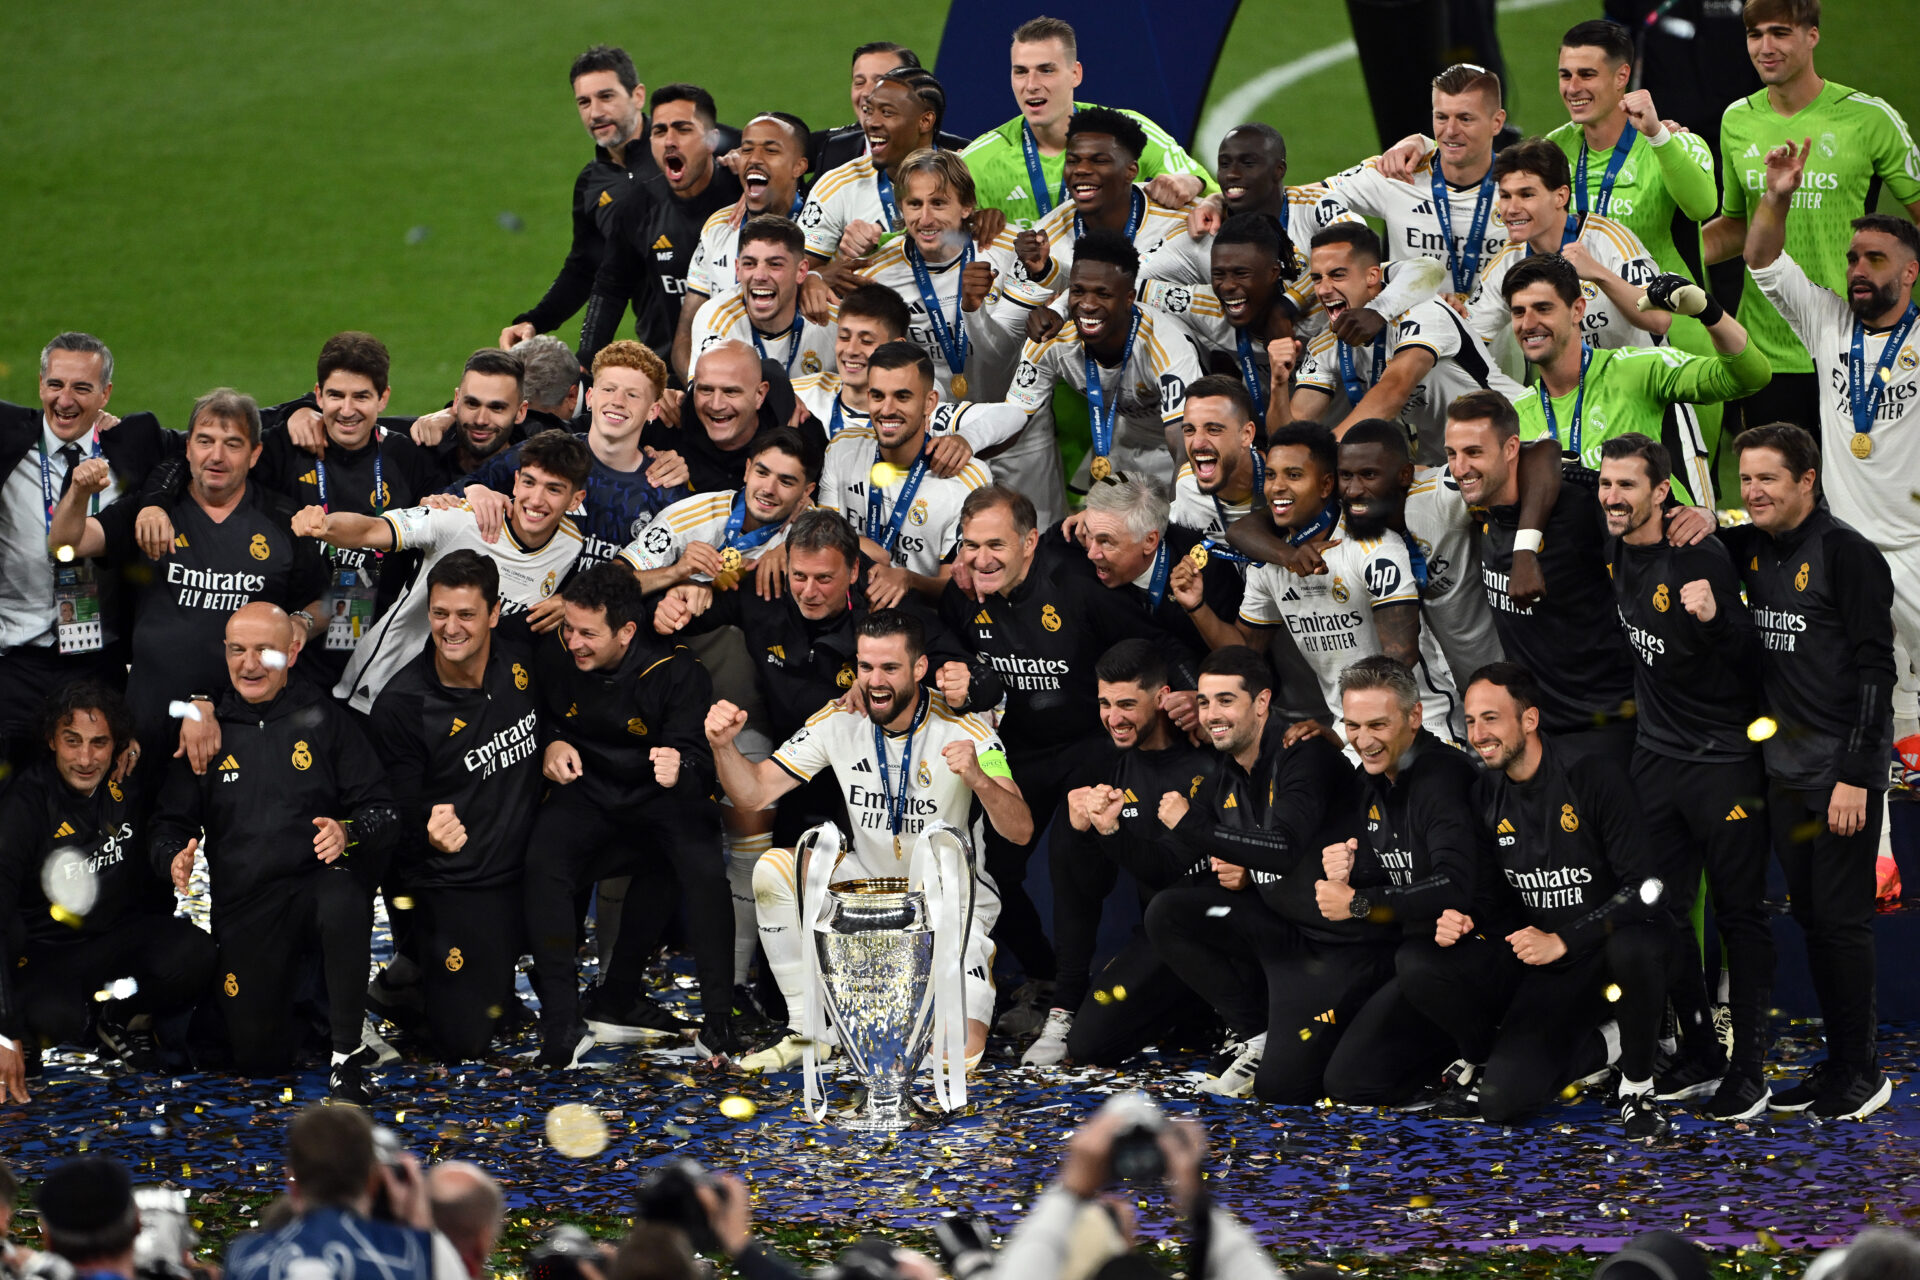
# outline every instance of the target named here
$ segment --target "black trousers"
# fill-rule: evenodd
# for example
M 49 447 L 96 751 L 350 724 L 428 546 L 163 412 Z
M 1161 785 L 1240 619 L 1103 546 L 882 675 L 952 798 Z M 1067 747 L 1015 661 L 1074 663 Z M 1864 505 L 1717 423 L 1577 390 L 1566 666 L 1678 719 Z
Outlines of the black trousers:
M 0 759 L 17 771 L 29 765 L 44 747 L 39 724 L 44 701 L 76 681 L 91 678 L 123 691 L 125 684 L 124 660 L 118 665 L 99 652 L 62 656 L 55 647 L 18 646 L 0 655 Z M 177 738 L 165 748 L 170 753 L 177 744 Z M 146 743 L 149 750 L 158 744 Z
M 578 1020 L 579 991 L 575 959 L 578 919 L 574 895 L 584 887 L 607 877 L 632 876 L 619 934 L 605 981 L 637 989 L 675 911 L 683 907 L 705 1015 L 725 1014 L 731 999 L 733 918 L 718 816 L 660 796 L 631 806 L 608 807 L 574 786 L 552 788 L 534 821 L 522 884 L 528 949 L 532 955 L 543 1035 L 565 1036 Z
M 1727 402 L 1723 419 L 1722 440 L 1731 441 L 1739 431 L 1756 426 L 1784 422 L 1800 425 L 1819 439 L 1819 411 L 1820 389 L 1818 373 L 1782 373 L 1776 371 L 1768 385 L 1752 395 Z
M 1372 994 L 1343 1034 L 1324 1071 L 1327 1096 L 1350 1105 L 1391 1106 L 1409 1102 L 1422 1087 L 1437 1080 L 1458 1052 L 1451 1036 L 1406 999 L 1397 975 Z
M 1069 840 L 1049 847 L 1049 869 L 1053 903 L 1053 936 L 1056 954 L 1055 1006 L 1073 1010 L 1085 1000 L 1090 984 L 1090 969 L 1106 901 L 1119 881 L 1121 866 L 1098 846 L 1081 840 Z M 1131 865 L 1143 908 L 1155 891 L 1179 883 L 1216 883 L 1210 873 L 1202 879 L 1185 874 L 1195 859 L 1188 855 L 1168 850 L 1163 865 L 1143 865 L 1144 859 Z
M 1883 792 L 1867 792 L 1865 826 L 1852 836 L 1836 836 L 1825 822 L 1831 790 L 1803 791 L 1773 783 L 1767 796 L 1774 847 L 1785 874 L 1792 915 L 1805 933 L 1811 977 L 1822 1011 L 1829 1058 L 1867 1072 L 1876 1068 L 1876 960 L 1872 918 L 1875 900 L 1878 841 L 1884 813 Z
M 1255 1095 L 1266 1102 L 1306 1106 L 1324 1096 L 1323 1073 L 1343 1032 L 1369 998 L 1392 974 L 1392 947 L 1361 943 L 1329 943 L 1311 938 L 1275 912 L 1252 890 L 1230 891 L 1216 886 L 1173 887 L 1157 894 L 1147 909 L 1146 927 L 1156 949 L 1176 975 L 1216 1009 L 1239 1038 L 1267 1032 L 1266 1048 L 1255 1082 Z
M 1482 1114 L 1488 1122 L 1505 1123 L 1531 1115 L 1556 1096 L 1568 1081 L 1605 1064 L 1598 1026 L 1609 1017 L 1617 1021 L 1621 1044 L 1621 1070 L 1628 1079 L 1651 1079 L 1659 1024 L 1664 1010 L 1672 928 L 1667 922 L 1636 922 L 1615 927 L 1603 944 L 1549 966 L 1526 966 L 1517 959 L 1504 939 L 1471 937 L 1446 949 L 1427 941 L 1404 943 L 1396 959 L 1402 990 L 1409 1002 L 1454 1037 L 1458 1056 L 1485 1066 L 1478 1085 Z M 1616 987 L 1618 1000 L 1607 999 Z
M 334 1053 L 352 1052 L 360 1043 L 371 954 L 372 902 L 370 890 L 344 864 L 337 862 L 264 886 L 237 903 L 216 902 L 212 928 L 218 948 L 217 975 L 219 999 L 233 1050 L 236 1071 L 250 1075 L 276 1074 L 289 1068 L 294 1037 L 289 1016 L 301 966 L 318 949 L 325 977 L 331 1043 Z
M 1766 1019 L 1775 963 L 1770 926 L 1763 910 L 1769 839 L 1765 818 L 1766 775 L 1759 755 L 1733 763 L 1688 762 L 1642 750 L 1636 753 L 1632 776 L 1641 809 L 1644 840 L 1657 859 L 1656 872 L 1664 884 L 1665 903 L 1675 920 L 1669 991 L 1688 1051 L 1717 1057 L 1709 1013 L 1709 988 L 1689 916 L 1704 868 L 1718 933 L 1724 942 L 1735 1040 L 1731 1061 L 1758 1072 L 1768 1044 Z
M 94 994 L 120 978 L 133 978 L 139 987 L 132 996 L 104 1006 L 119 1022 L 143 1013 L 157 1019 L 187 1011 L 203 996 L 214 970 L 216 951 L 214 939 L 187 919 L 157 913 L 126 918 L 105 934 L 54 943 L 27 943 L 15 979 L 27 1034 L 49 1044 L 82 1042 L 96 1005 Z
M 1051 980 L 1056 976 L 1056 956 L 1038 911 L 1024 885 L 1028 863 L 1066 793 L 1071 776 L 1084 758 L 1076 743 L 1049 748 L 1008 753 L 1010 770 L 1030 810 L 1034 825 L 1032 838 L 1024 844 L 1014 844 L 987 824 L 984 853 L 985 868 L 999 889 L 1003 908 L 992 934 L 996 943 L 1010 951 L 1028 979 Z
M 515 964 L 523 949 L 524 909 L 520 884 L 481 889 L 431 888 L 415 890 L 411 929 L 416 963 L 420 969 L 428 1034 L 437 1054 L 446 1062 L 467 1062 L 486 1055 L 495 1027 L 514 997 Z
M 1101 968 L 1097 981 L 1082 980 L 1083 991 L 1091 986 L 1094 993 L 1081 998 L 1067 1042 L 1067 1057 L 1076 1064 L 1115 1067 L 1178 1027 L 1184 1027 L 1204 1007 L 1191 988 L 1163 961 L 1142 925 L 1136 926 L 1127 943 Z M 1057 985 L 1055 1005 L 1074 1009 L 1059 998 Z

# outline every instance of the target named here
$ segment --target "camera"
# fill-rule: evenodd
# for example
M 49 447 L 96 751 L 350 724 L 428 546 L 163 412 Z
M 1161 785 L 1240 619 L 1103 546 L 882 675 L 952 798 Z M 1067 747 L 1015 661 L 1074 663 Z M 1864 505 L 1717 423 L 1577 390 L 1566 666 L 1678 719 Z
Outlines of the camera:
M 1115 1095 L 1105 1106 L 1118 1118 L 1109 1153 L 1110 1166 L 1115 1177 L 1126 1182 L 1153 1182 L 1165 1176 L 1168 1166 L 1159 1140 L 1168 1125 L 1165 1115 L 1147 1095 L 1137 1090 Z
M 586 1231 L 576 1226 L 562 1224 L 554 1227 L 540 1243 L 526 1257 L 528 1280 L 583 1280 L 582 1263 L 599 1264 L 602 1259 L 601 1251 Z
M 812 1280 L 898 1280 L 899 1272 L 894 1256 L 894 1247 L 887 1241 L 877 1238 L 864 1238 L 845 1249 L 832 1264 L 813 1273 Z
M 957 1215 L 945 1215 L 934 1224 L 933 1233 L 947 1271 L 953 1280 L 971 1280 L 990 1271 L 994 1264 L 994 1251 L 990 1237 L 977 1220 Z
M 140 1228 L 133 1247 L 133 1269 L 139 1280 L 190 1280 L 195 1271 L 185 1259 L 199 1240 L 188 1217 L 186 1193 L 160 1186 L 136 1187 L 132 1194 L 140 1216 Z
M 374 1125 L 372 1129 L 373 1151 L 376 1163 L 387 1169 L 398 1171 L 403 1168 L 403 1149 L 397 1135 L 385 1125 Z M 376 1220 L 395 1221 L 396 1217 L 386 1182 L 383 1178 L 375 1189 L 368 1215 Z
M 693 1249 L 702 1252 L 719 1251 L 720 1244 L 710 1222 L 707 1210 L 697 1194 L 699 1187 L 714 1187 L 713 1179 L 701 1165 L 683 1157 L 664 1166 L 636 1191 L 635 1211 L 637 1218 L 678 1228 L 684 1233 Z

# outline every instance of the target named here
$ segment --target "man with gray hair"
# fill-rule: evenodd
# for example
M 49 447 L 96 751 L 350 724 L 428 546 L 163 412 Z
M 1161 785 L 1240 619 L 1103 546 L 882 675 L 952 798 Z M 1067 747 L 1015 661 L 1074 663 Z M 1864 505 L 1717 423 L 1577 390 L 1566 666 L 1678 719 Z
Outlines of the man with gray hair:
M 520 357 L 524 368 L 523 394 L 528 406 L 527 430 L 529 434 L 548 427 L 569 428 L 578 411 L 582 369 L 574 352 L 564 341 L 550 334 L 540 334 L 515 344 L 510 353 Z
M 1238 612 L 1243 582 L 1231 565 L 1232 554 L 1215 554 L 1200 531 L 1170 523 L 1171 497 L 1170 487 L 1157 477 L 1143 475 L 1091 485 L 1080 514 L 1071 523 L 1102 586 L 1123 591 L 1138 604 L 1147 618 L 1198 655 L 1209 648 L 1170 586 L 1176 581 L 1195 581 L 1206 602 L 1218 613 L 1225 608 Z M 1193 728 L 1190 693 L 1168 709 L 1182 731 Z
M 137 413 L 121 421 L 105 410 L 111 395 L 114 361 L 110 348 L 89 333 L 64 332 L 50 340 L 40 355 L 39 407 L 0 403 L 0 761 L 22 768 L 34 755 L 36 710 L 42 698 L 82 678 L 100 678 L 119 688 L 124 685 L 125 641 L 130 631 L 115 573 L 105 565 L 80 559 L 56 563 L 43 546 L 49 518 L 75 467 L 86 458 L 104 458 L 112 492 L 94 503 L 96 509 L 127 489 L 138 489 L 157 461 L 178 450 L 179 435 L 162 430 L 152 413 Z
M 504 1200 L 498 1181 L 474 1163 L 455 1160 L 434 1165 L 426 1174 L 434 1228 L 454 1246 L 470 1280 L 481 1280 L 485 1273 L 503 1222 Z

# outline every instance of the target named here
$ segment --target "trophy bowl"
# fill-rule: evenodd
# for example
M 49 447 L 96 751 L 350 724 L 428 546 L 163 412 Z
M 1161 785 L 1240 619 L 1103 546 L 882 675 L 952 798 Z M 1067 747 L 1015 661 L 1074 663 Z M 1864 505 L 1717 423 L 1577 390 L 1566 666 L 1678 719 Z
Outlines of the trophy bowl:
M 858 1114 L 838 1120 L 842 1127 L 855 1131 L 890 1132 L 909 1127 L 906 1087 L 928 1052 L 932 1037 L 934 936 L 924 893 L 910 890 L 906 877 L 837 881 L 828 886 L 828 907 L 813 928 L 825 1008 L 853 1068 L 867 1091 L 866 1105 Z

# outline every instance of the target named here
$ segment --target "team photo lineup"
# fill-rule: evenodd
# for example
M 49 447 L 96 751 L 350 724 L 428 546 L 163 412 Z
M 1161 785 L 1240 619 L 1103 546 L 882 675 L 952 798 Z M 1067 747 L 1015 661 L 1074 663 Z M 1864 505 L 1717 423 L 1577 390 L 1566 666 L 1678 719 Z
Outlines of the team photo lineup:
M 947 92 L 912 49 L 880 39 L 850 51 L 849 126 L 822 129 L 771 102 L 729 102 L 604 43 L 562 70 L 592 153 L 571 190 L 565 260 L 446 355 L 463 365 L 444 409 L 389 414 L 393 360 L 377 333 L 316 331 L 312 388 L 210 388 L 175 422 L 113 402 L 114 334 L 80 308 L 38 354 L 39 405 L 0 406 L 0 1115 L 47 1106 L 57 1055 L 88 1052 L 134 1076 L 323 1074 L 332 1103 L 405 1106 L 381 1079 L 401 1057 L 566 1078 L 596 1046 L 677 1047 L 695 1072 L 804 1077 L 868 1074 L 860 1013 L 827 1002 L 827 898 L 927 896 L 935 1030 L 913 1048 L 907 1083 L 950 1109 L 972 1076 L 1151 1067 L 1161 1047 L 1208 1054 L 1192 1090 L 1269 1109 L 1337 1104 L 1503 1127 L 1599 1097 L 1618 1136 L 1653 1144 L 1771 1114 L 1857 1121 L 1895 1097 L 1877 1040 L 1875 906 L 1901 897 L 1888 809 L 1920 798 L 1920 441 L 1919 150 L 1887 101 L 1820 76 L 1820 0 L 1747 0 L 1737 7 L 1757 91 L 1725 104 L 1714 140 L 1661 113 L 1630 28 L 1595 17 L 1565 31 L 1554 71 L 1566 122 L 1538 137 L 1508 126 L 1501 72 L 1459 61 L 1431 79 L 1431 126 L 1329 175 L 1289 171 L 1287 121 L 1241 121 L 1202 157 L 1122 100 L 1075 101 L 1084 73 L 1072 24 L 1039 15 L 1009 33 L 1013 119 L 972 139 L 946 132 Z M 1782 1069 L 1773 917 L 1801 930 L 1824 1053 Z M 307 1152 L 371 1142 L 361 1121 L 307 1112 Z M 122 1191 L 90 1167 L 71 1172 L 68 1207 Z M 717 1224 L 738 1183 L 700 1189 Z M 1138 922 L 1102 920 L 1130 887 Z M 1169 1178 L 1197 1159 L 1168 1137 Z

